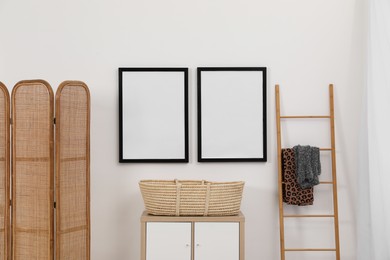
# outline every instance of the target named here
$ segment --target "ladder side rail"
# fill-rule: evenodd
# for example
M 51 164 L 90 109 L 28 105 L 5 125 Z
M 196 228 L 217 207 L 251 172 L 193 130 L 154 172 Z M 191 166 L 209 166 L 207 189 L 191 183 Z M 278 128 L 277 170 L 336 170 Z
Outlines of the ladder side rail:
M 335 244 L 336 252 L 336 260 L 340 260 L 340 256 L 339 235 L 339 231 L 338 208 L 338 203 L 337 188 L 336 165 L 336 156 L 335 151 L 336 153 L 335 144 L 335 134 L 334 111 L 334 101 L 333 88 L 333 84 L 329 84 L 329 95 L 330 119 L 330 123 L 331 145 L 332 151 L 331 149 L 332 165 L 332 171 L 333 191 L 333 195 L 334 219 Z
M 282 165 L 281 142 L 281 130 L 280 107 L 279 85 L 276 85 L 275 88 L 276 119 L 277 133 L 277 153 L 278 163 L 278 178 L 279 210 L 279 214 L 280 236 L 280 252 L 281 260 L 285 260 L 285 251 L 284 228 L 284 216 L 282 188 Z

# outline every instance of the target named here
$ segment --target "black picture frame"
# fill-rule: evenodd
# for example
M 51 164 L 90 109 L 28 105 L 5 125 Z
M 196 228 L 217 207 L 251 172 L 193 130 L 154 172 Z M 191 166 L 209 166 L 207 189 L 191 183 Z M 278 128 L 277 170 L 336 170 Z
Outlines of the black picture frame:
M 197 82 L 198 104 L 197 110 L 198 122 L 198 162 L 267 162 L 267 99 L 266 95 L 267 67 L 197 67 Z
M 119 77 L 119 163 L 187 163 L 189 160 L 188 143 L 188 68 L 134 68 L 122 67 L 118 69 Z

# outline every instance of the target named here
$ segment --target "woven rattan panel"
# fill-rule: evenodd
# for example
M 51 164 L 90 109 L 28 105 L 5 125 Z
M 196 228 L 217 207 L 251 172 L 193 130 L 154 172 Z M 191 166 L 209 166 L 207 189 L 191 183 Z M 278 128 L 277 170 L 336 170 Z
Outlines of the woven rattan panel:
M 75 259 L 79 260 L 90 259 L 90 241 L 89 196 L 89 133 L 90 103 L 89 91 L 87 87 L 84 83 L 76 81 L 66 81 L 59 86 L 56 95 L 56 197 L 57 198 L 56 255 L 56 260 L 69 259 Z
M 12 239 L 13 243 L 12 255 L 14 260 L 38 259 L 40 260 L 53 259 L 53 186 L 54 178 L 53 158 L 53 93 L 49 84 L 40 80 L 22 81 L 16 84 L 12 93 L 12 197 L 13 205 L 12 209 L 13 215 Z
M 9 245 L 9 241 L 8 237 L 9 233 L 9 159 L 9 120 L 10 116 L 9 111 L 9 94 L 7 89 L 0 81 L 0 260 L 8 260 Z

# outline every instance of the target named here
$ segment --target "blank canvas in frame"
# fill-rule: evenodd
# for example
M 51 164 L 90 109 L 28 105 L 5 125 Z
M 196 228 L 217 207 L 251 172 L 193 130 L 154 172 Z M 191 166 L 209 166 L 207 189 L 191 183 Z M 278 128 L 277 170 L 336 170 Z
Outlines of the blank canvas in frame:
M 198 161 L 202 162 L 209 161 L 266 161 L 266 68 L 262 67 L 220 68 L 198 68 Z
M 119 68 L 119 75 L 120 148 L 120 162 L 188 162 L 188 74 L 188 68 Z

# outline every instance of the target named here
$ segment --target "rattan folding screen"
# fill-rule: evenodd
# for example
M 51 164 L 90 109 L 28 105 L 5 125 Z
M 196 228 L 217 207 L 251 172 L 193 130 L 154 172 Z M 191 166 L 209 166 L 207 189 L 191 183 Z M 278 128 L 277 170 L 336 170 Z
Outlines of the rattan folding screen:
M 0 150 L 0 260 L 7 260 L 9 252 L 9 191 L 9 153 L 10 149 L 9 144 L 9 123 L 10 113 L 9 104 L 10 102 L 9 93 L 6 87 L 0 81 Z
M 75 81 L 68 81 L 61 84 L 56 94 L 56 199 L 57 203 L 56 230 L 56 259 L 90 259 L 90 250 L 89 191 L 89 125 L 90 109 L 89 100 L 90 100 L 88 87 L 83 83 Z
M 54 251 L 57 259 L 90 259 L 89 182 L 89 141 L 90 99 L 88 87 L 84 83 L 77 81 L 67 81 L 61 84 L 57 91 L 56 98 L 56 119 L 54 119 L 54 98 L 52 89 L 47 82 L 40 80 L 22 81 L 16 84 L 12 92 L 12 120 L 10 121 L 9 95 L 6 87 L 0 82 L 0 260 L 12 260 L 39 259 L 54 259 Z M 54 170 L 54 125 L 56 121 L 56 196 L 57 210 L 55 221 Z M 10 202 L 10 180 L 9 176 L 10 160 L 10 123 L 12 127 L 12 197 Z M 12 208 L 12 225 L 10 225 L 10 204 Z M 53 229 L 56 220 L 56 234 Z
M 35 80 L 36 81 L 22 81 L 16 84 L 12 92 L 12 204 L 12 253 L 13 259 L 51 259 L 53 252 L 53 217 L 54 211 L 53 206 L 54 202 L 53 193 L 54 180 L 53 125 L 53 92 L 48 82 Z

